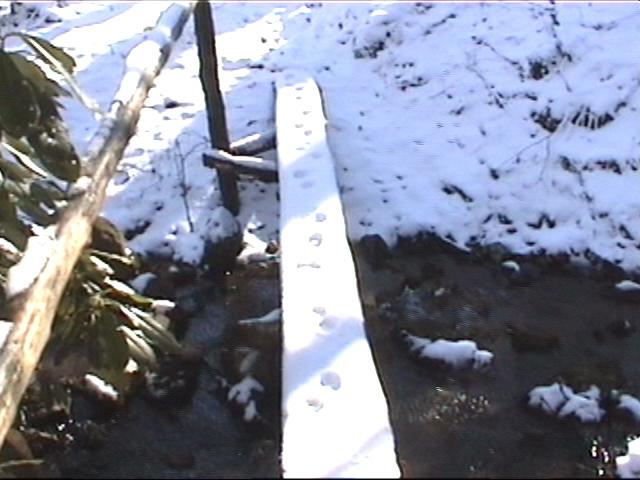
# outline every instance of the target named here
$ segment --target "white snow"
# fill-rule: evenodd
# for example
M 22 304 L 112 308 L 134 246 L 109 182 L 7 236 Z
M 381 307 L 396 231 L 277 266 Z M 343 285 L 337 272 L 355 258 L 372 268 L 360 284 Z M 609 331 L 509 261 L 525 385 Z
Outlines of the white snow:
M 260 317 L 243 319 L 238 321 L 238 324 L 242 325 L 251 324 L 269 323 L 276 322 L 280 321 L 282 314 L 281 308 L 277 308 L 264 315 Z
M 133 279 L 128 282 L 138 293 L 142 293 L 150 281 L 157 277 L 156 275 L 150 272 L 146 272 L 137 276 Z
M 521 272 L 520 271 L 520 267 L 518 263 L 512 260 L 508 260 L 503 262 L 502 261 L 502 266 L 517 273 Z
M 492 361 L 493 355 L 490 351 L 478 349 L 476 342 L 469 340 L 459 340 L 453 341 L 441 339 L 433 340 L 427 338 L 406 334 L 404 337 L 411 351 L 421 357 L 441 361 L 455 368 L 461 368 L 469 366 L 477 369 L 487 365 Z
M 622 291 L 640 291 L 640 285 L 636 282 L 629 280 L 624 280 L 619 282 L 614 286 L 619 290 Z
M 283 417 L 282 464 L 284 477 L 398 477 L 399 473 L 386 403 L 364 329 L 354 264 L 346 237 L 345 222 L 336 184 L 333 160 L 325 139 L 325 120 L 321 107 L 320 93 L 314 82 L 305 72 L 289 70 L 282 73 L 277 82 L 276 110 L 281 204 L 281 259 L 283 334 L 283 370 L 282 375 Z
M 640 27 L 640 4 L 449 3 L 260 3 L 213 4 L 222 70 L 221 77 L 232 139 L 272 129 L 273 81 L 280 70 L 294 65 L 310 71 L 324 92 L 329 138 L 351 238 L 377 232 L 392 244 L 398 236 L 431 230 L 464 249 L 469 242 L 501 242 L 516 253 L 566 252 L 579 261 L 589 251 L 633 271 L 640 268 L 640 226 L 633 220 L 640 205 L 640 137 L 635 126 L 640 120 L 640 71 L 636 57 L 627 54 L 628 37 Z M 160 252 L 192 263 L 201 253 L 206 231 L 224 229 L 206 222 L 207 213 L 220 204 L 214 172 L 202 166 L 200 155 L 208 146 L 192 21 L 188 24 L 175 54 L 153 88 L 138 129 L 112 186 L 105 214 L 122 229 L 143 231 L 130 242 L 137 252 Z M 64 21 L 33 29 L 69 50 L 78 60 L 78 83 L 103 110 L 107 108 L 123 75 L 126 53 L 135 45 L 150 39 L 145 31 L 169 5 L 163 2 L 117 3 L 71 2 L 67 8 L 45 6 Z M 242 223 L 257 213 L 266 224 L 262 238 L 277 237 L 276 186 L 244 182 Z M 97 126 L 90 113 L 65 99 L 72 137 L 82 148 Z M 559 122 L 555 132 L 544 130 L 538 123 L 547 113 Z M 598 115 L 614 118 L 600 128 L 592 129 Z M 167 98 L 178 106 L 165 108 Z
M 592 386 L 586 391 L 575 394 L 571 387 L 557 382 L 548 386 L 540 386 L 533 389 L 529 392 L 529 405 L 542 410 L 546 413 L 560 417 L 567 417 L 572 415 L 576 417 L 581 421 L 587 423 L 598 422 L 604 417 L 605 411 L 599 406 L 600 394 L 600 390 L 597 386 Z
M 622 394 L 619 398 L 619 403 L 618 407 L 626 410 L 638 421 L 640 421 L 640 400 L 628 394 Z
M 628 451 L 627 455 L 616 457 L 616 474 L 621 478 L 640 478 L 640 438 L 636 438 L 628 442 Z
M 317 475 L 363 475 L 351 462 L 357 439 L 366 438 L 386 452 L 392 447 L 383 404 L 377 379 L 363 387 L 359 372 L 371 370 L 370 352 L 361 325 L 362 313 L 350 282 L 352 260 L 338 260 L 340 270 L 332 273 L 325 266 L 340 246 L 333 243 L 344 229 L 341 200 L 350 238 L 376 232 L 392 245 L 400 236 L 432 231 L 463 249 L 474 243 L 501 242 L 515 254 L 567 252 L 576 261 L 592 253 L 632 271 L 640 272 L 640 130 L 640 60 L 629 52 L 640 26 L 640 3 L 383 2 L 302 3 L 213 3 L 221 76 L 231 140 L 273 129 L 274 81 L 305 93 L 312 81 L 281 78 L 293 67 L 307 71 L 322 89 L 329 149 L 324 143 L 325 120 L 297 102 L 283 110 L 295 126 L 279 131 L 281 187 L 292 181 L 296 200 L 280 219 L 276 185 L 242 180 L 240 221 L 250 244 L 258 251 L 290 227 L 307 235 L 293 238 L 283 251 L 283 268 L 301 269 L 308 276 L 298 285 L 285 285 L 296 299 L 283 307 L 288 352 L 296 358 L 296 368 L 285 373 L 286 411 L 303 419 L 284 433 L 302 439 L 289 457 L 301 465 L 321 459 L 303 452 L 314 441 L 318 451 L 344 453 L 345 469 Z M 232 235 L 239 227 L 221 204 L 214 171 L 202 166 L 201 155 L 209 146 L 192 19 L 151 91 L 134 136 L 109 188 L 104 214 L 131 237 L 130 245 L 136 252 L 159 254 L 194 265 L 201 260 L 205 243 Z M 40 7 L 63 20 L 55 24 L 23 19 L 30 32 L 42 35 L 75 56 L 79 86 L 106 112 L 125 73 L 125 67 L 144 59 L 125 59 L 132 47 L 158 38 L 147 30 L 170 5 L 165 2 L 71 2 L 61 9 L 48 2 Z M 575 394 L 569 387 L 557 384 L 532 390 L 529 403 L 553 414 L 597 422 L 603 415 L 595 389 Z M 472 342 L 429 341 L 417 347 L 456 364 L 487 364 L 492 356 Z M 86 151 L 98 125 L 91 112 L 66 98 L 64 115 L 79 151 Z M 381 452 L 379 462 L 391 467 L 366 474 L 398 475 L 396 462 Z M 627 464 L 618 459 L 619 474 L 630 474 L 640 452 L 637 442 Z M 318 272 L 330 279 L 314 289 L 310 281 Z M 304 435 L 316 423 L 325 429 L 314 439 Z M 325 168 L 330 147 L 337 179 Z M 256 416 L 255 405 L 247 400 L 245 417 Z M 630 280 L 618 283 L 618 289 L 636 289 Z M 305 260 L 287 266 L 287 255 Z M 137 51 L 156 51 L 151 42 Z
M 255 392 L 264 392 L 264 387 L 258 381 L 251 376 L 248 375 L 239 382 L 233 385 L 229 390 L 227 396 L 228 400 L 236 403 L 244 408 L 243 418 L 247 423 L 257 418 L 259 414 L 253 396 Z
M 118 391 L 112 386 L 96 375 L 92 374 L 86 374 L 83 378 L 83 384 L 89 392 L 98 397 L 107 399 L 113 402 L 117 402 L 119 398 Z

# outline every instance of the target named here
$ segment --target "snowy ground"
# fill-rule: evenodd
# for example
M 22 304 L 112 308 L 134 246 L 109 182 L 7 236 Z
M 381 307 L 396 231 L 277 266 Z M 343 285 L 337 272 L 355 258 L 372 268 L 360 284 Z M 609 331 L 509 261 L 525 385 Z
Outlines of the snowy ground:
M 640 274 L 640 58 L 633 48 L 640 26 L 640 3 L 553 4 L 549 3 L 227 3 L 214 4 L 222 84 L 232 140 L 273 125 L 274 103 L 273 83 L 280 71 L 291 67 L 308 69 L 323 91 L 328 122 L 328 137 L 337 165 L 338 180 L 352 239 L 376 232 L 393 245 L 397 238 L 428 230 L 465 249 L 474 244 L 502 243 L 516 253 L 568 253 L 575 259 L 603 258 Z M 213 170 L 202 166 L 201 153 L 209 146 L 193 29 L 191 20 L 170 61 L 158 79 L 142 112 L 137 135 L 132 140 L 109 191 L 105 214 L 126 232 L 134 250 L 164 254 L 189 263 L 199 262 L 205 240 L 226 235 L 229 222 L 221 208 Z M 64 7 L 45 1 L 38 8 L 61 18 L 60 22 L 24 18 L 23 25 L 69 51 L 78 60 L 78 82 L 105 111 L 123 74 L 125 56 L 169 4 L 165 2 L 70 2 Z M 278 235 L 277 186 L 243 181 L 241 222 L 257 248 Z M 85 147 L 98 123 L 80 106 L 68 100 L 65 114 L 78 147 Z
M 470 244 L 500 242 L 516 252 L 569 252 L 576 258 L 597 255 L 631 270 L 640 269 L 640 188 L 640 135 L 636 127 L 640 118 L 640 60 L 629 48 L 640 25 L 640 5 L 623 4 L 361 3 L 231 3 L 214 4 L 223 85 L 232 139 L 262 130 L 273 122 L 273 81 L 278 71 L 291 66 L 308 68 L 323 90 L 329 123 L 329 140 L 339 166 L 338 175 L 352 238 L 376 232 L 392 243 L 399 236 L 430 230 L 464 248 Z M 135 136 L 111 188 L 106 214 L 131 235 L 134 249 L 161 252 L 196 263 L 205 236 L 222 234 L 213 209 L 220 204 L 212 171 L 202 166 L 200 154 L 206 145 L 206 126 L 192 23 L 188 25 L 174 56 L 152 90 Z M 39 31 L 70 51 L 78 60 L 80 85 L 105 109 L 122 75 L 123 58 L 167 5 L 163 2 L 68 2 L 68 6 L 48 8 L 64 22 L 44 25 Z M 242 219 L 265 241 L 277 235 L 275 187 L 245 183 Z M 89 113 L 71 104 L 67 112 L 75 140 L 82 146 L 96 125 Z

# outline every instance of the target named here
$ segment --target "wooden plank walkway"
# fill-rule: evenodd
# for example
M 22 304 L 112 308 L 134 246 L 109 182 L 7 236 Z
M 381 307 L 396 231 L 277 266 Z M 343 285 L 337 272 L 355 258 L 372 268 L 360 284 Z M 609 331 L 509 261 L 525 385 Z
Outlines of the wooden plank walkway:
M 388 414 L 387 405 L 365 334 L 354 263 L 346 236 L 345 222 L 335 175 L 333 158 L 327 144 L 321 94 L 314 80 L 303 72 L 283 72 L 277 83 L 276 115 L 281 207 L 281 258 L 283 326 L 283 431 L 282 462 L 284 477 L 396 477 L 400 476 Z

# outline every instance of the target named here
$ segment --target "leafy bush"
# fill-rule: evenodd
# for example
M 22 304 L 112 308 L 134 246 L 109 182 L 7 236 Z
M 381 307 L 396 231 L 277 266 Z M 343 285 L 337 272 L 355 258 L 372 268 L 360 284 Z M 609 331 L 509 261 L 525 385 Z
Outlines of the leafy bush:
M 80 176 L 81 164 L 60 114 L 60 97 L 73 95 L 82 101 L 86 100 L 72 77 L 76 65 L 74 59 L 61 49 L 42 39 L 22 33 L 12 33 L 0 38 L 0 285 L 5 287 L 8 269 L 19 261 L 29 238 L 57 221 L 70 200 L 70 187 Z M 95 224 L 92 244 L 84 250 L 76 265 L 56 313 L 51 340 L 41 362 L 39 381 L 54 381 L 78 379 L 89 373 L 99 377 L 122 392 L 127 390 L 130 377 L 125 370 L 134 362 L 141 369 L 153 367 L 159 353 L 179 354 L 182 348 L 168 329 L 168 318 L 163 314 L 171 305 L 138 295 L 123 282 L 138 273 L 138 263 L 127 248 L 121 234 L 103 218 Z M 30 51 L 5 51 L 4 44 L 8 37 L 20 38 Z M 6 318 L 6 299 L 0 297 L 0 317 Z M 63 78 L 68 90 L 51 77 Z

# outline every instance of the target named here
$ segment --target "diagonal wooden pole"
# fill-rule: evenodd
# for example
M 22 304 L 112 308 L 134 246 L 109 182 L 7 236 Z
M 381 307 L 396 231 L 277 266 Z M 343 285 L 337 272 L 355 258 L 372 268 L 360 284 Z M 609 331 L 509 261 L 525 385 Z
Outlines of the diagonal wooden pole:
M 90 175 L 85 176 L 76 183 L 85 185 L 84 191 L 69 204 L 57 225 L 49 226 L 44 234 L 31 237 L 21 260 L 9 270 L 6 289 L 12 323 L 10 332 L 0 351 L 0 446 L 11 426 L 20 402 L 48 340 L 57 306 L 76 262 L 90 237 L 92 226 L 102 209 L 107 187 L 130 139 L 134 135 L 141 110 L 155 79 L 165 64 L 193 9 L 193 5 L 174 3 L 161 15 L 154 30 L 150 32 L 147 39 L 133 49 L 127 59 L 127 71 L 114 98 L 112 106 L 93 139 L 88 159 Z

